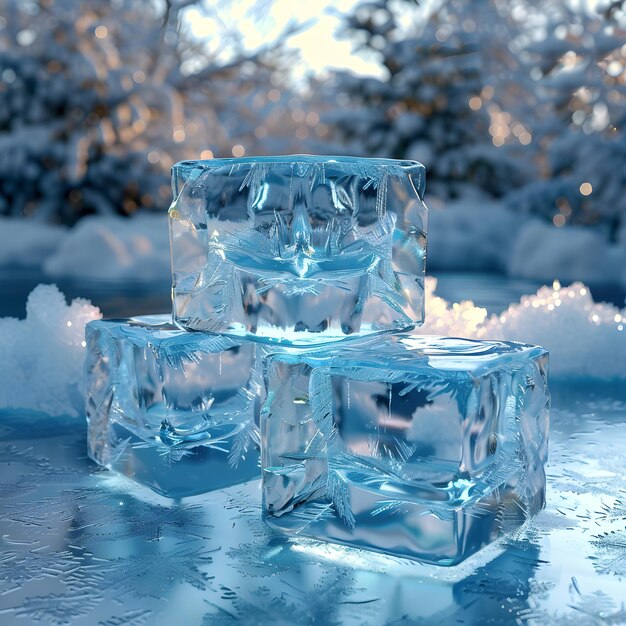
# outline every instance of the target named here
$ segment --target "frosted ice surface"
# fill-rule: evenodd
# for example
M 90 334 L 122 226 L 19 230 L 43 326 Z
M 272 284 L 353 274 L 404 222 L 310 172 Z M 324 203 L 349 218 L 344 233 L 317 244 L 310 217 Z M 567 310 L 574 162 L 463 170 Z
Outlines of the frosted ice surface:
M 239 335 L 248 334 L 261 341 L 288 343 L 320 343 L 358 334 L 409 329 L 423 321 L 423 289 L 426 243 L 426 208 L 422 201 L 424 190 L 424 167 L 416 162 L 338 157 L 315 157 L 299 155 L 290 157 L 247 158 L 181 162 L 172 168 L 174 201 L 170 209 L 174 310 L 175 320 L 186 328 Z
M 270 355 L 266 363 L 267 400 L 261 412 L 263 491 L 265 517 L 270 525 L 293 535 L 314 537 L 446 565 L 457 563 L 495 539 L 501 532 L 516 528 L 542 508 L 545 501 L 545 473 L 550 399 L 546 379 L 548 356 L 544 348 L 514 343 L 403 335 L 345 344 L 339 349 L 304 353 L 293 350 Z
M 200 333 L 187 333 L 171 325 L 169 315 L 154 315 L 119 321 L 98 321 L 87 325 L 86 394 L 86 410 L 89 427 L 89 455 L 99 464 L 127 475 L 157 492 L 170 497 L 183 497 L 238 483 L 258 476 L 258 428 L 255 421 L 260 395 L 260 387 L 255 365 L 255 347 L 254 343 Z
M 53 416 L 64 414 L 76 417 L 82 413 L 84 403 L 80 383 L 85 350 L 84 331 L 86 323 L 101 317 L 99 309 L 83 299 L 75 299 L 68 305 L 64 296 L 55 285 L 37 285 L 27 299 L 26 319 L 0 318 L 0 409 L 9 407 L 41 411 Z

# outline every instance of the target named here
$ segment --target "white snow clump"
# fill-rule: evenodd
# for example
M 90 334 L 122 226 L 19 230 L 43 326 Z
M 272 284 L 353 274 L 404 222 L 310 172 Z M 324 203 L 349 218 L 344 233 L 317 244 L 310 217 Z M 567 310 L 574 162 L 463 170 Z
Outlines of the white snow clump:
M 434 294 L 438 282 L 429 276 L 426 280 L 426 305 L 428 313 L 424 324 L 414 332 L 421 334 L 433 334 L 482 339 L 494 339 L 527 342 L 544 346 L 550 352 L 550 373 L 553 377 L 575 379 L 626 379 L 626 308 L 622 309 L 610 304 L 594 302 L 588 288 L 582 283 L 576 282 L 564 288 L 555 280 L 552 287 L 542 286 L 536 294 L 523 296 L 520 302 L 512 304 L 502 313 L 488 318 L 486 309 L 476 306 L 470 301 L 452 304 Z
M 84 338 L 86 323 L 102 317 L 99 309 L 83 299 L 75 299 L 68 306 L 64 296 L 55 285 L 40 284 L 30 294 L 27 301 L 25 319 L 0 318 L 0 408 L 15 408 L 36 410 L 52 415 L 64 414 L 76 417 L 83 414 L 82 371 L 86 346 Z

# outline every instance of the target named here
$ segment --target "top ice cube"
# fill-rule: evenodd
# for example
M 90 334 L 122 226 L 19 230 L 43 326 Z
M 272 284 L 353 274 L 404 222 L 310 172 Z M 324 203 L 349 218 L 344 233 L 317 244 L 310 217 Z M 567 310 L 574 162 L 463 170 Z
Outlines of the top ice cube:
M 174 320 L 184 328 L 236 335 L 249 335 L 259 341 L 309 345 L 377 332 L 409 330 L 423 321 L 424 305 L 423 287 L 426 252 L 427 210 L 423 202 L 425 183 L 424 167 L 416 161 L 297 155 L 292 156 L 184 161 L 173 166 L 172 181 L 174 200 L 169 211 L 172 259 Z

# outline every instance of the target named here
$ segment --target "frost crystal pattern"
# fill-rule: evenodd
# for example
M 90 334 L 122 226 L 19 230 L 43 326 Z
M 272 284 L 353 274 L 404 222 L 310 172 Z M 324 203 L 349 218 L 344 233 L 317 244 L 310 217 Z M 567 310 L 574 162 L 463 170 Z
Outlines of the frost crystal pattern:
M 268 394 L 261 415 L 264 514 L 269 525 L 293 535 L 309 536 L 445 565 L 457 564 L 505 531 L 515 528 L 544 507 L 549 404 L 546 374 L 548 355 L 543 348 L 515 343 L 401 335 L 382 339 L 351 342 L 338 349 L 304 353 L 292 350 L 268 356 L 266 371 Z
M 425 186 L 424 167 L 415 161 L 301 156 L 183 161 L 172 168 L 174 201 L 170 209 L 174 312 L 175 321 L 186 328 L 237 335 L 249 334 L 260 341 L 299 344 L 312 344 L 383 331 L 407 331 L 423 321 L 423 287 L 426 245 L 426 208 L 422 201 Z
M 169 316 L 157 315 L 118 321 L 96 321 L 87 325 L 86 394 L 86 409 L 89 428 L 88 443 L 90 457 L 98 463 L 128 476 L 165 496 L 180 497 L 201 493 L 254 478 L 258 475 L 258 428 L 255 421 L 260 394 L 255 365 L 255 347 L 253 343 L 199 333 L 187 333 L 171 325 Z

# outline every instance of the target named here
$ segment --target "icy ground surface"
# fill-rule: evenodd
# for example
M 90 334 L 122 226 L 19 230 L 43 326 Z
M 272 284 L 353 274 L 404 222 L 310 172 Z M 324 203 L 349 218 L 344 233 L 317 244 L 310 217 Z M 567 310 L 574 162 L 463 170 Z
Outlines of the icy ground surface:
M 0 413 L 0 623 L 5 624 L 176 624 L 231 624 L 294 624 L 341 624 L 620 624 L 626 622 L 626 483 L 623 476 L 626 453 L 626 391 L 616 386 L 555 386 L 548 472 L 548 502 L 546 510 L 515 536 L 496 543 L 456 568 L 440 568 L 310 541 L 295 542 L 274 534 L 260 521 L 260 487 L 257 481 L 172 504 L 96 467 L 86 458 L 85 425 L 76 419 L 56 420 L 6 411 Z

